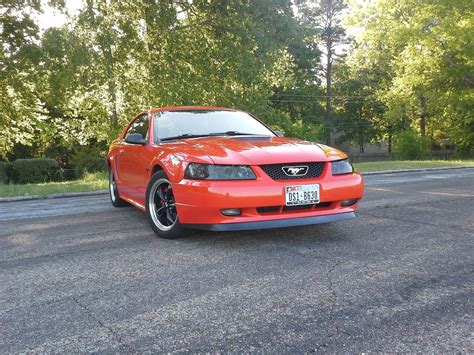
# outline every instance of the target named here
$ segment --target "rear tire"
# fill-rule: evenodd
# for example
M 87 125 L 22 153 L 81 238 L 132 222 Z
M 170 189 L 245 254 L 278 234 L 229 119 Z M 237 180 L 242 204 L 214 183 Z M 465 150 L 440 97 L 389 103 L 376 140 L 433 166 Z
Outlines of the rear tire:
M 121 207 L 127 206 L 128 204 L 127 202 L 120 198 L 115 178 L 114 174 L 112 169 L 109 169 L 109 193 L 111 202 L 113 206 L 118 208 Z
M 147 189 L 145 203 L 148 221 L 157 236 L 166 239 L 176 239 L 183 236 L 184 229 L 181 225 L 178 218 L 174 197 L 170 181 L 164 171 L 159 171 L 151 177 Z

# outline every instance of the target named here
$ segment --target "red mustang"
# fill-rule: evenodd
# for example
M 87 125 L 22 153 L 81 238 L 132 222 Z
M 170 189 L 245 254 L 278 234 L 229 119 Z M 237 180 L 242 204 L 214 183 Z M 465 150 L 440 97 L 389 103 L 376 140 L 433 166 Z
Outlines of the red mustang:
M 364 191 L 362 176 L 354 172 L 344 153 L 324 145 L 291 138 L 284 138 L 280 132 L 274 131 L 250 114 L 234 109 L 214 107 L 175 107 L 155 109 L 137 115 L 112 144 L 108 156 L 111 201 L 114 206 L 119 207 L 129 203 L 146 212 L 151 226 L 158 236 L 166 238 L 176 238 L 183 234 L 183 228 L 192 228 L 219 231 L 228 231 L 285 227 L 307 225 L 338 221 L 352 218 Z

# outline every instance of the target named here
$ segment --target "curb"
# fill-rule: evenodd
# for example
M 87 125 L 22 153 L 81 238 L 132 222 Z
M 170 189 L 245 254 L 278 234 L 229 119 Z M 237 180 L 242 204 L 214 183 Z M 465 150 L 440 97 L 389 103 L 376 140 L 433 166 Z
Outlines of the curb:
M 78 197 L 90 196 L 99 195 L 103 195 L 108 194 L 108 190 L 98 190 L 94 191 L 86 192 L 64 193 L 52 194 L 43 196 L 37 195 L 24 196 L 12 197 L 0 198 L 0 203 L 25 201 L 45 199 L 55 199 L 59 198 Z
M 108 194 L 108 190 L 98 190 L 94 191 L 86 192 L 64 193 L 54 194 L 44 196 L 36 195 L 26 196 L 10 197 L 0 198 L 0 203 L 14 202 L 35 200 L 46 199 L 52 199 L 74 197 L 81 197 L 88 196 L 103 195 Z M 362 173 L 363 176 L 391 174 L 413 172 L 413 173 L 420 172 L 438 171 L 460 169 L 474 169 L 474 166 L 460 166 L 444 167 L 434 168 L 412 169 L 388 170 Z
M 445 167 L 431 168 L 413 169 L 409 169 L 389 170 L 370 172 L 360 173 L 365 176 L 370 175 L 392 174 L 400 173 L 415 172 L 419 172 L 440 171 L 446 170 L 465 169 L 474 169 L 474 166 L 470 165 L 471 166 L 457 166 Z

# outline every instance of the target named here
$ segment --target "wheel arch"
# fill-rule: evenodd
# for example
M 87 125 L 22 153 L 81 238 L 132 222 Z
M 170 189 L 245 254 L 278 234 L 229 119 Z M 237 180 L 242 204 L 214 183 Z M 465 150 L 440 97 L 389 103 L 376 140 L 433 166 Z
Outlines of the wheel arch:
M 165 169 L 160 164 L 155 162 L 150 171 L 150 178 L 156 173 L 160 171 L 164 171 L 166 173 Z
M 108 170 L 110 171 L 112 167 L 111 164 L 112 160 L 113 162 L 113 157 L 106 156 L 105 158 L 107 167 Z
M 184 169 L 183 162 L 180 162 L 180 164 L 176 164 L 176 161 L 172 161 L 172 157 L 168 156 L 163 159 L 159 159 L 159 156 L 151 162 L 149 170 L 149 180 L 157 171 L 163 171 L 171 182 L 174 183 L 179 182 L 183 177 L 184 173 Z

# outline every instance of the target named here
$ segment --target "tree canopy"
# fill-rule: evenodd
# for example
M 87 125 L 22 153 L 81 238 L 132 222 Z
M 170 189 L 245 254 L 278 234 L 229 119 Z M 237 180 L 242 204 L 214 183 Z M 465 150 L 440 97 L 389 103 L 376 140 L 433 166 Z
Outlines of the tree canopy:
M 474 97 L 474 45 L 472 39 L 474 32 L 474 9 L 470 0 L 421 0 L 417 1 L 401 0 L 379 0 L 366 7 L 361 7 L 353 14 L 352 23 L 362 27 L 366 30 L 356 39 L 355 48 L 349 65 L 353 68 L 354 75 L 369 75 L 378 77 L 376 86 L 377 96 L 386 106 L 385 121 L 385 129 L 398 125 L 397 119 L 417 128 L 420 134 L 435 140 L 448 138 L 455 142 L 461 149 L 472 150 L 474 146 L 474 117 L 473 113 Z
M 229 106 L 251 111 L 270 125 L 291 135 L 311 140 L 325 140 L 329 131 L 337 133 L 337 142 L 348 142 L 364 148 L 364 144 L 390 140 L 401 130 L 411 127 L 436 145 L 442 139 L 451 139 L 463 152 L 474 150 L 473 83 L 473 9 L 469 0 L 381 0 L 369 2 L 329 0 L 194 0 L 139 0 L 135 1 L 85 0 L 77 14 L 68 17 L 64 26 L 40 30 L 33 17 L 45 4 L 39 0 L 11 0 L 2 2 L 0 14 L 2 50 L 0 57 L 0 156 L 4 159 L 34 156 L 43 156 L 64 159 L 79 146 L 104 148 L 135 114 L 151 106 L 200 105 Z M 344 35 L 345 28 L 355 27 L 364 29 L 354 39 Z M 47 3 L 60 11 L 66 11 L 64 1 L 56 0 Z M 333 47 L 340 42 L 347 50 L 338 53 Z

